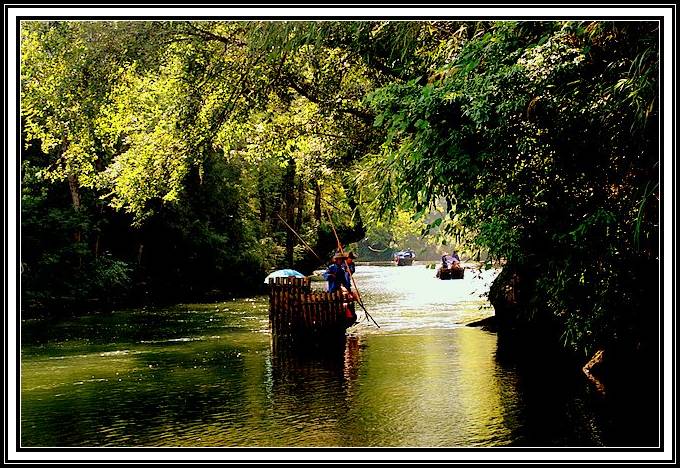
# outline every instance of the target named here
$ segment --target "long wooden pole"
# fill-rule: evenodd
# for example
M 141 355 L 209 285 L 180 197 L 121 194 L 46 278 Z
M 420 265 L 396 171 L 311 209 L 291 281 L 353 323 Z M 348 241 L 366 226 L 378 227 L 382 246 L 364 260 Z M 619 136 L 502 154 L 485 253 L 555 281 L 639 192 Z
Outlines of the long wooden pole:
M 299 240 L 303 243 L 304 246 L 308 248 L 311 253 L 316 256 L 316 257 L 322 264 L 325 263 L 316 253 L 298 234 L 277 212 L 276 216 L 284 223 L 286 227 L 291 230 L 291 232 L 297 236 Z
M 366 316 L 370 318 L 377 327 L 380 328 L 378 324 L 369 313 L 366 309 L 361 298 L 360 293 L 353 276 L 351 270 L 345 260 L 345 264 L 351 280 L 355 288 L 357 296 L 357 301 L 360 305 L 366 314 Z M 327 209 L 326 212 L 328 218 L 339 248 L 340 252 L 344 258 L 344 252 L 340 241 L 331 218 L 330 214 Z

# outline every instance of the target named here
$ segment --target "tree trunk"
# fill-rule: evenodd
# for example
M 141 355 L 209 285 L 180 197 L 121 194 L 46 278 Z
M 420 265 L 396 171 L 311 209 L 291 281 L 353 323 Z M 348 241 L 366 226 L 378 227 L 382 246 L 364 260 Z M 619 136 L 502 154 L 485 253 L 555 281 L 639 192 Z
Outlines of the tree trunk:
M 73 206 L 76 211 L 80 210 L 81 202 L 80 197 L 78 189 L 78 184 L 77 177 L 70 171 L 67 178 Z
M 358 206 L 355 198 L 356 192 L 355 187 L 343 178 L 342 183 L 343 188 L 347 196 L 347 201 L 349 206 L 352 211 L 352 215 L 354 223 L 354 235 L 360 238 L 359 240 L 365 236 L 365 229 Z
M 72 206 L 77 213 L 81 207 L 81 201 L 79 191 L 78 179 L 72 168 L 71 169 L 66 162 L 67 176 L 67 181 L 72 201 Z M 61 154 L 60 159 L 66 160 L 64 156 L 69 146 L 67 135 L 65 134 L 62 140 Z M 76 229 L 73 235 L 75 244 L 81 242 L 82 237 L 82 233 L 80 229 Z M 82 267 L 82 255 L 78 254 L 78 258 L 79 266 Z
M 71 195 L 73 208 L 77 212 L 80 210 L 81 204 L 80 196 L 78 190 L 78 186 L 77 177 L 73 173 L 69 172 L 67 178 L 69 189 Z M 77 228 L 73 234 L 73 238 L 75 243 L 80 243 L 82 239 L 82 231 Z M 79 253 L 77 254 L 79 267 L 82 267 L 83 260 L 82 255 Z
M 267 209 L 267 194 L 264 186 L 263 179 L 262 169 L 260 169 L 260 176 L 258 179 L 258 188 L 259 210 L 260 221 L 263 225 L 266 221 L 268 216 Z
M 140 243 L 139 246 L 137 254 L 137 264 L 140 265 L 142 264 L 142 256 L 144 245 L 145 244 Z
M 292 227 L 294 223 L 295 193 L 295 161 L 291 155 L 288 160 L 288 164 L 284 180 L 283 188 L 285 192 L 286 210 L 286 222 Z M 286 243 L 286 261 L 288 265 L 292 265 L 294 258 L 294 245 L 295 241 L 294 234 L 287 228 Z
M 321 188 L 317 180 L 314 185 L 315 194 L 314 205 L 314 215 L 316 222 L 320 223 L 322 218 L 321 205 Z
M 69 167 L 68 163 L 66 163 L 67 173 L 67 180 L 74 210 L 79 211 L 81 204 L 80 196 L 78 190 L 78 181 L 77 176 L 74 172 L 72 168 Z M 69 142 L 66 133 L 62 140 L 61 154 L 60 159 L 66 160 L 64 156 L 69 146 Z
M 601 380 L 596 376 L 598 368 L 602 367 L 603 363 L 605 359 L 605 353 L 604 349 L 599 349 L 591 358 L 582 368 L 583 372 L 587 377 L 595 386 L 595 387 L 601 394 L 605 394 L 605 387 Z
M 298 186 L 297 194 L 298 192 L 297 203 L 297 216 L 295 226 L 295 230 L 299 233 L 302 226 L 303 219 L 304 203 L 304 184 L 303 179 L 300 175 L 299 179 Z
M 81 205 L 80 194 L 79 196 L 77 177 L 73 173 L 69 172 L 67 178 L 69 189 L 71 195 L 73 208 L 76 212 L 80 210 Z M 74 237 L 74 242 L 79 243 L 82 239 L 82 233 L 80 229 L 76 229 L 73 235 Z M 82 264 L 82 256 L 78 253 L 79 260 L 79 264 Z

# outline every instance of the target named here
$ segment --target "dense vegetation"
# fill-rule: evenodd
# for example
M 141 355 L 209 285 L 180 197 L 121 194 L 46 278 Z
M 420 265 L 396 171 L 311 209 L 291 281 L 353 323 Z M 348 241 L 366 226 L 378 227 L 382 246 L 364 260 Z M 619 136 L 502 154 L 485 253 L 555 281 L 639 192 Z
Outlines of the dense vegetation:
M 658 49 L 656 25 L 645 23 L 550 23 L 475 25 L 473 38 L 462 43 L 454 59 L 441 66 L 424 84 L 422 77 L 384 86 L 368 98 L 379 122 L 387 129 L 386 143 L 371 164 L 397 177 L 393 185 L 379 183 L 382 207 L 395 203 L 392 188 L 396 186 L 421 211 L 428 208 L 436 197 L 444 196 L 449 205 L 446 227 L 508 262 L 493 294 L 498 315 L 522 326 L 540 321 L 542 330 L 554 329 L 567 347 L 591 353 L 596 347 L 653 347 L 658 311 L 658 193 L 659 173 L 657 93 Z M 501 288 L 512 283 L 514 295 L 509 301 Z M 458 33 L 466 35 L 466 25 Z
M 308 273 L 320 263 L 284 225 L 291 225 L 320 256 L 326 256 L 336 247 L 328 215 L 346 244 L 367 238 L 367 245 L 389 248 L 424 229 L 436 243 L 450 243 L 506 263 L 492 294 L 498 313 L 516 323 L 538 323 L 555 331 L 565 347 L 588 353 L 601 346 L 651 347 L 658 316 L 659 155 L 658 144 L 658 23 L 647 22 L 328 22 L 23 22 L 21 34 L 22 162 L 22 305 L 25 310 L 55 310 L 95 300 L 181 299 L 257 289 L 268 267 L 294 266 Z M 511 300 L 502 288 L 513 286 Z

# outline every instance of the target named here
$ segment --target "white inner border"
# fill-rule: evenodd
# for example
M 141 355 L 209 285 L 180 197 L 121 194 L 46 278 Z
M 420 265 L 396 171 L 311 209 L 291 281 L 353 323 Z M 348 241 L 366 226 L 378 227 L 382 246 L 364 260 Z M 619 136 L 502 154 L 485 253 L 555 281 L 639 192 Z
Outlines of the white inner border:
M 580 8 L 572 6 L 524 8 L 485 7 L 445 8 L 400 8 L 395 6 L 372 8 L 321 8 L 317 9 L 288 7 L 206 8 L 131 8 L 119 7 L 93 8 L 44 6 L 29 8 L 5 6 L 6 32 L 5 80 L 7 92 L 5 117 L 7 124 L 6 182 L 7 236 L 7 311 L 7 335 L 5 368 L 7 375 L 5 394 L 7 434 L 6 461 L 117 460 L 159 461 L 164 460 L 183 461 L 290 460 L 331 461 L 338 460 L 395 461 L 482 460 L 497 461 L 530 460 L 562 461 L 575 460 L 615 460 L 668 461 L 675 459 L 673 435 L 675 417 L 672 411 L 675 406 L 673 371 L 675 364 L 674 320 L 673 261 L 675 256 L 672 219 L 674 211 L 673 186 L 674 162 L 673 145 L 675 141 L 674 120 L 675 85 L 673 79 L 675 13 L 669 6 L 658 8 L 633 7 L 629 8 L 614 7 Z M 166 451 L 142 450 L 111 451 L 104 448 L 91 451 L 16 451 L 17 442 L 16 425 L 18 418 L 17 372 L 16 333 L 19 312 L 16 295 L 17 275 L 17 248 L 16 229 L 18 220 L 16 192 L 18 161 L 16 142 L 17 94 L 18 90 L 16 49 L 18 37 L 16 18 L 22 16 L 34 18 L 57 16 L 65 19 L 78 16 L 90 19 L 116 17 L 183 17 L 187 19 L 198 17 L 282 17 L 357 17 L 361 19 L 392 16 L 407 17 L 412 20 L 446 17 L 453 19 L 464 16 L 485 19 L 518 19 L 554 18 L 558 19 L 612 17 L 662 17 L 664 21 L 663 52 L 660 69 L 664 85 L 664 101 L 661 106 L 664 137 L 662 142 L 663 166 L 663 217 L 665 228 L 662 233 L 664 286 L 662 323 L 663 337 L 663 392 L 664 452 L 614 451 L 608 449 L 600 451 L 507 451 L 488 449 L 469 451 L 390 451 L 386 449 L 375 450 L 301 451 L 212 451 L 204 450 L 185 451 L 181 449 Z

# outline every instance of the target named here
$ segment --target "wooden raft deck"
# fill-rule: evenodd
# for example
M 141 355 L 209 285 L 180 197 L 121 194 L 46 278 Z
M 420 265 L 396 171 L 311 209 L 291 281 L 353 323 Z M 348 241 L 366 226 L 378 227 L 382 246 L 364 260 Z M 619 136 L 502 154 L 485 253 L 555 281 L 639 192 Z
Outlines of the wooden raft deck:
M 303 336 L 310 337 L 344 334 L 346 328 L 352 324 L 346 315 L 346 305 L 355 310 L 353 301 L 348 304 L 340 291 L 332 293 L 311 290 L 309 278 L 281 277 L 269 279 L 269 318 L 272 334 L 276 336 Z

